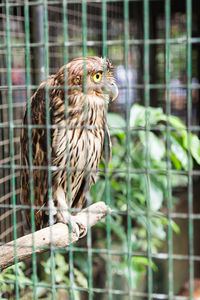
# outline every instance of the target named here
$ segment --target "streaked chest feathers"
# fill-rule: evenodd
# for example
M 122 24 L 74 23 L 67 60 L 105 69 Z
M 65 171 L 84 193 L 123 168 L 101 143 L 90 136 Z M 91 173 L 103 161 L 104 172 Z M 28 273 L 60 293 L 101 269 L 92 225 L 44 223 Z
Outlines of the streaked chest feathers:
M 63 114 L 61 112 L 55 118 L 55 123 L 58 127 L 54 132 L 52 140 L 52 144 L 54 151 L 52 155 L 52 165 L 57 167 L 58 169 L 53 172 L 53 179 L 56 186 L 57 187 L 61 186 L 65 192 L 70 196 L 70 204 L 72 204 L 77 193 L 84 179 L 88 180 L 88 186 L 95 183 L 98 167 L 103 150 L 105 134 L 104 132 L 105 122 L 105 108 L 102 99 L 98 99 L 100 103 L 96 103 L 97 99 L 91 96 L 87 98 L 87 102 L 74 111 L 72 108 L 69 108 L 68 120 L 65 119 L 65 111 L 63 105 Z M 76 100 L 80 103 L 79 99 Z

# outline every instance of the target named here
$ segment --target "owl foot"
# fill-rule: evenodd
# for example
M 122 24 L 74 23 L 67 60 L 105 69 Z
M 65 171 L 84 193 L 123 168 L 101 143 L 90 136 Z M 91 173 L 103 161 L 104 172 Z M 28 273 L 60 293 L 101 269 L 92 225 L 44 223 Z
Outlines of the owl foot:
M 69 212 L 64 211 L 66 210 L 60 210 L 62 211 L 58 211 L 56 216 L 57 222 L 61 222 L 69 226 L 70 223 L 70 228 L 71 232 L 75 232 L 78 237 L 81 238 L 87 234 L 87 229 L 85 226 L 76 215 L 70 215 Z
M 69 226 L 70 223 L 70 228 L 71 232 L 75 232 L 78 237 L 81 238 L 87 234 L 87 229 L 83 223 L 81 222 L 77 216 L 70 216 L 68 215 L 63 218 L 63 214 L 61 218 L 59 214 L 59 218 L 57 218 L 57 222 L 61 222 Z
M 85 226 L 80 220 L 77 216 L 71 216 L 70 221 L 72 229 L 73 230 L 74 228 L 76 233 L 79 237 L 80 238 L 84 237 L 87 233 L 87 228 Z

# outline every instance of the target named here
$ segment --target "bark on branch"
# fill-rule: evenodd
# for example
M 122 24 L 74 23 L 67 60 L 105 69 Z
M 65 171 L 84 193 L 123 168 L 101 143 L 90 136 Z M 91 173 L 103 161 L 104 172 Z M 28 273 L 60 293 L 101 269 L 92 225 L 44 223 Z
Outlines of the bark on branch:
M 18 262 L 22 261 L 32 256 L 33 250 L 37 253 L 46 252 L 51 245 L 58 247 L 66 247 L 72 243 L 78 241 L 79 237 L 75 231 L 69 232 L 69 228 L 68 225 L 62 223 L 58 223 L 50 227 L 47 227 L 38 231 L 33 234 L 32 233 L 19 238 L 15 241 L 10 242 L 0 247 L 0 271 L 14 264 L 16 256 Z M 93 204 L 76 215 L 78 219 L 83 224 L 86 229 L 93 226 L 107 215 L 107 213 L 111 212 L 110 208 L 103 202 L 100 202 Z

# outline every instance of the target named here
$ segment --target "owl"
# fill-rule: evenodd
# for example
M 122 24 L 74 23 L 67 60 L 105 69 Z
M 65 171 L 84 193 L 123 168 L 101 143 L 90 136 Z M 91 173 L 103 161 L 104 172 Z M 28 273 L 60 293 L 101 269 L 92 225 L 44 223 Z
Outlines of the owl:
M 110 159 L 111 151 L 111 142 L 106 117 L 107 104 L 118 96 L 118 89 L 112 73 L 113 67 L 111 62 L 107 59 L 94 56 L 85 58 L 81 57 L 77 58 L 60 68 L 56 74 L 51 76 L 41 84 L 30 100 L 30 112 L 27 105 L 24 114 L 20 140 L 21 146 L 21 185 L 20 194 L 21 202 L 29 208 L 25 210 L 26 219 L 29 226 L 31 225 L 31 204 L 34 212 L 35 229 L 38 230 L 49 225 L 50 215 L 53 223 L 61 222 L 78 226 L 81 232 L 81 225 L 75 215 L 69 212 L 82 208 L 86 200 L 86 193 L 95 182 L 97 171 L 101 157 Z M 28 124 L 33 128 L 28 130 Z

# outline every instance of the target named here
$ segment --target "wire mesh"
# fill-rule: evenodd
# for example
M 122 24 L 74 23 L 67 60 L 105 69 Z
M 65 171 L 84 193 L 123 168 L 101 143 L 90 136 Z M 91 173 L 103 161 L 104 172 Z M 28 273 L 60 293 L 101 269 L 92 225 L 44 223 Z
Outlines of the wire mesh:
M 193 164 L 196 146 L 199 158 L 200 144 L 192 134 L 199 134 L 199 54 L 200 32 L 198 22 L 200 6 L 197 0 L 186 0 L 181 3 L 171 0 L 77 1 L 70 0 L 20 1 L 5 0 L 0 6 L 0 171 L 0 244 L 4 245 L 11 240 L 15 241 L 15 263 L 13 271 L 14 277 L 0 277 L 0 298 L 5 299 L 41 299 L 45 296 L 49 299 L 104 299 L 187 299 L 196 299 L 199 286 L 198 279 L 200 275 L 200 240 L 199 236 L 200 216 L 198 201 L 199 163 Z M 91 204 L 91 198 L 103 199 L 113 210 L 102 224 L 88 230 L 87 237 L 83 240 L 64 248 L 56 248 L 52 243 L 46 256 L 35 255 L 35 218 L 33 170 L 32 142 L 31 105 L 30 98 L 41 82 L 75 57 L 95 56 L 110 57 L 117 70 L 123 71 L 125 86 L 119 84 L 119 92 L 125 95 L 125 102 L 116 101 L 110 104 L 109 112 L 120 115 L 125 121 L 122 125 L 115 123 L 110 125 L 110 129 L 113 138 L 113 161 L 99 169 L 100 179 L 93 188 L 91 195 L 87 189 L 87 205 Z M 21 124 L 25 103 L 27 103 L 27 129 L 28 135 L 30 194 L 30 207 L 21 204 L 19 197 L 20 189 L 20 171 L 23 167 L 20 162 L 20 136 Z M 23 235 L 23 219 L 20 213 L 28 209 L 31 213 L 31 224 L 33 256 L 26 262 L 25 278 L 22 284 L 18 266 L 16 239 Z M 45 89 L 46 135 L 48 176 L 48 198 L 49 224 L 53 224 L 53 207 L 51 149 L 51 119 L 49 105 L 49 90 L 48 85 Z M 157 210 L 153 210 L 152 197 L 156 197 L 152 189 L 152 178 L 157 178 L 165 176 L 163 189 L 167 193 L 159 196 L 167 199 Z M 162 148 L 162 144 L 152 144 L 153 134 L 162 141 L 161 133 L 165 130 L 165 160 L 163 166 L 152 166 L 152 152 Z M 143 137 L 144 164 L 131 164 L 137 149 L 132 147 L 132 143 L 138 141 L 133 134 Z M 131 126 L 133 104 L 142 104 L 144 108 L 143 119 L 139 125 Z M 165 112 L 166 119 L 157 124 L 152 123 L 151 107 L 162 107 Z M 187 93 L 184 109 L 175 109 L 172 94 Z M 185 156 L 177 161 L 175 155 L 182 151 L 178 145 L 178 138 L 182 133 L 185 137 L 185 151 L 187 167 L 183 167 Z M 68 116 L 68 74 L 65 73 L 64 97 L 66 116 Z M 157 219 L 161 220 L 167 226 L 155 237 Z M 87 96 L 87 62 L 83 65 L 84 81 L 84 95 Z M 117 147 L 117 142 L 124 133 L 124 151 L 122 157 Z M 146 199 L 138 199 L 138 186 L 133 186 L 133 180 L 140 183 Z M 105 137 L 105 161 L 109 160 L 109 140 Z M 172 126 L 171 121 L 171 114 L 180 118 L 182 122 Z M 177 80 L 185 70 L 186 78 L 184 82 Z M 183 188 L 180 183 L 174 187 L 175 179 L 185 183 Z M 187 280 L 186 292 L 180 292 Z M 91 170 L 86 170 L 86 177 L 89 178 Z M 135 198 L 142 202 L 137 207 Z M 122 160 L 117 164 L 117 154 Z M 58 254 L 63 254 L 64 261 L 62 261 Z M 115 200 L 115 191 L 120 191 Z M 122 206 L 122 195 L 126 200 Z M 70 185 L 67 189 L 70 199 Z M 180 238 L 174 231 L 180 231 Z M 71 174 L 70 170 L 67 175 L 69 180 Z M 123 177 L 125 185 L 120 184 Z M 176 204 L 175 196 L 180 199 Z M 58 269 L 63 265 L 66 270 Z M 133 76 L 130 83 L 129 74 Z M 87 106 L 84 111 L 87 116 Z M 64 280 L 58 279 L 62 275 Z

